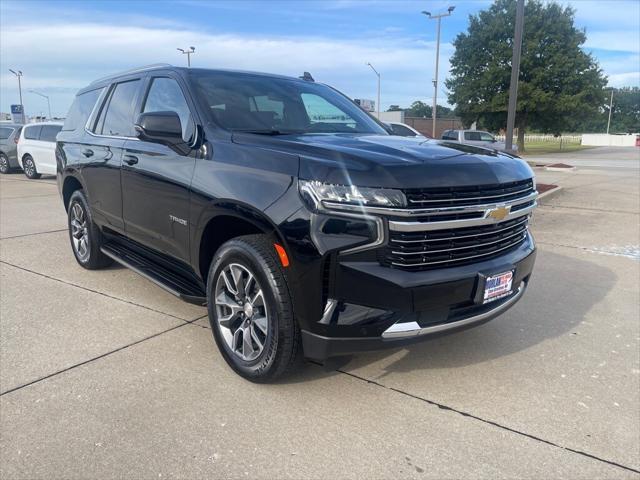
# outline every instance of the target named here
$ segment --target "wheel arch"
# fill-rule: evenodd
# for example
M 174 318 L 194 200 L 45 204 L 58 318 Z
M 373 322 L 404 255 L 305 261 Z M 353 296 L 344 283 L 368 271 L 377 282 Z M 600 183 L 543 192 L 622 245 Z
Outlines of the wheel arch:
M 65 211 L 67 211 L 71 197 L 75 191 L 80 190 L 84 190 L 84 187 L 80 180 L 74 176 L 67 176 L 64 180 L 62 188 L 62 195 Z
M 216 209 L 210 212 L 202 223 L 201 232 L 196 241 L 197 249 L 194 253 L 194 260 L 201 278 L 206 282 L 209 268 L 215 254 L 224 243 L 234 238 L 245 235 L 258 234 L 272 235 L 276 241 L 284 245 L 283 237 L 278 231 L 277 227 L 265 217 L 262 213 L 246 207 L 237 205 L 233 208 Z

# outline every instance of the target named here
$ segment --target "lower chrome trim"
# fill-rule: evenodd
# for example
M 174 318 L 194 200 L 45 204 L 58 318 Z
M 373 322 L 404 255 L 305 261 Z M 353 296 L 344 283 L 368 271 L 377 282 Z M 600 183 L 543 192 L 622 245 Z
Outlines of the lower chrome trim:
M 520 299 L 526 288 L 526 285 L 523 281 L 515 293 L 506 301 L 497 307 L 483 313 L 458 321 L 421 328 L 417 322 L 396 323 L 383 332 L 382 338 L 387 339 L 392 339 L 407 338 L 445 331 L 468 325 L 485 320 L 501 313 L 509 308 Z

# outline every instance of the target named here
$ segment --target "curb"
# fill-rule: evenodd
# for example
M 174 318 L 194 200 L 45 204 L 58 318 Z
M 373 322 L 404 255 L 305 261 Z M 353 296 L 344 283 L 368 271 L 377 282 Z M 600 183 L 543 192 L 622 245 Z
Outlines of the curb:
M 549 190 L 539 195 L 537 198 L 538 201 L 545 199 L 548 200 L 553 197 L 557 195 L 561 190 L 562 192 L 562 187 L 560 186 L 556 186 L 556 187 Z
M 547 171 L 565 172 L 569 172 L 577 170 L 575 166 L 569 167 L 558 167 L 546 166 L 543 168 Z

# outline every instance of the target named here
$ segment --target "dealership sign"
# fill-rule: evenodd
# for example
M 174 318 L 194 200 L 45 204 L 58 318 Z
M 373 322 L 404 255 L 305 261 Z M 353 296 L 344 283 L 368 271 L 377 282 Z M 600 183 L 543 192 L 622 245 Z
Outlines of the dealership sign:
M 24 110 L 23 105 L 19 104 L 15 104 L 10 106 L 11 110 L 11 114 L 12 120 L 15 123 L 23 123 L 24 119 Z

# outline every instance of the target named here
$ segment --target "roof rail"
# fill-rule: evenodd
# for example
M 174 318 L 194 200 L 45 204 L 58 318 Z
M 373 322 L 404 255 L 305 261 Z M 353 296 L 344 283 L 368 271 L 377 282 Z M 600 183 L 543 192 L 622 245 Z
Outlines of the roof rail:
M 172 67 L 172 65 L 167 63 L 155 63 L 157 64 L 152 64 L 120 72 L 105 76 L 91 82 L 91 85 L 109 79 L 116 77 L 134 73 L 141 72 L 152 69 L 163 67 Z

